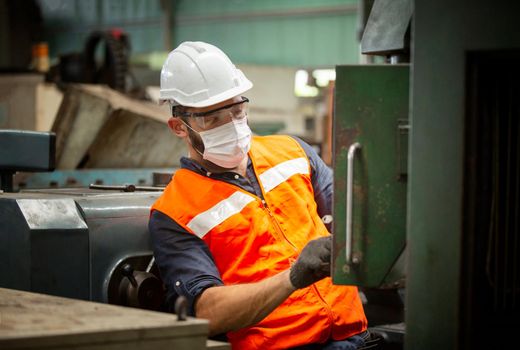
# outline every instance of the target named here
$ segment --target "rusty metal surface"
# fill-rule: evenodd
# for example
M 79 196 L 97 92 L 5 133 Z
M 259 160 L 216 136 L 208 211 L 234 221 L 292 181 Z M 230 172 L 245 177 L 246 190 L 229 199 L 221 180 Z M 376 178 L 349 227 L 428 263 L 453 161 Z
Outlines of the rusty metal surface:
M 333 167 L 334 171 L 334 217 L 333 226 L 334 240 L 333 279 L 335 284 L 345 284 L 369 287 L 396 287 L 402 284 L 405 265 L 400 257 L 405 247 L 406 235 L 406 173 L 403 169 L 403 158 L 407 157 L 402 131 L 403 122 L 408 116 L 408 85 L 409 65 L 371 65 L 369 66 L 337 66 L 335 99 Z M 358 263 L 347 263 L 345 258 L 347 167 L 347 157 L 348 149 L 354 142 L 359 142 L 362 148 L 356 152 L 354 160 L 352 219 L 353 236 L 352 243 L 352 260 Z

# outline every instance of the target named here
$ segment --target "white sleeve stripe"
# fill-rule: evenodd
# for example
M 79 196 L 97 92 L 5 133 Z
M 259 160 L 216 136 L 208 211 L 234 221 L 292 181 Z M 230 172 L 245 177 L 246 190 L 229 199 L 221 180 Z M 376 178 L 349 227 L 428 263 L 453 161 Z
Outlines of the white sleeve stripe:
M 301 157 L 283 162 L 277 165 L 263 173 L 259 177 L 262 185 L 266 193 L 270 191 L 276 187 L 280 184 L 286 181 L 291 177 L 296 174 L 309 174 L 309 166 L 308 162 L 306 158 Z
M 238 213 L 248 204 L 254 200 L 254 197 L 239 191 L 235 191 L 232 195 L 205 211 L 195 216 L 187 225 L 198 237 L 203 238 L 209 231 L 233 215 Z

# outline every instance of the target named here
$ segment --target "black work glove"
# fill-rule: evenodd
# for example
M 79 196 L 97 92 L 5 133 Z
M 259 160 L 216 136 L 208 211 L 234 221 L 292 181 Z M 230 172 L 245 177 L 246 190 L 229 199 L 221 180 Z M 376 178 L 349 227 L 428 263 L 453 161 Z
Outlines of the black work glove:
M 292 266 L 290 272 L 290 280 L 293 286 L 298 289 L 306 287 L 330 275 L 331 243 L 331 235 L 309 241 L 303 249 L 300 255 L 296 261 Z

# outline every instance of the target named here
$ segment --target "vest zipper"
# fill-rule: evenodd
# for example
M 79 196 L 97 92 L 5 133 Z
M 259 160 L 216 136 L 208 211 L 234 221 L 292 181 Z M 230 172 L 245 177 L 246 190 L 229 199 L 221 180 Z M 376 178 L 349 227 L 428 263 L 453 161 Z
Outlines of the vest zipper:
M 315 284 L 311 284 L 311 288 L 313 292 L 322 303 L 326 312 L 328 316 L 330 326 L 329 331 L 327 338 L 330 338 L 332 331 L 333 323 L 334 325 L 333 319 L 332 310 L 330 306 L 323 298 L 321 294 L 318 290 Z M 271 211 L 265 200 L 261 199 L 262 206 L 267 212 L 271 219 L 274 223 L 275 227 L 275 231 L 281 236 L 282 236 L 285 241 L 289 243 L 298 254 L 298 249 L 288 240 L 279 224 L 274 216 Z
M 312 288 L 317 297 L 319 298 L 324 305 L 325 306 L 324 308 L 326 311 L 328 315 L 330 326 L 329 330 L 329 334 L 327 338 L 330 338 L 330 336 L 332 332 L 332 328 L 334 324 L 332 312 L 332 310 L 330 306 L 323 298 L 317 288 L 315 284 L 311 284 Z
M 275 228 L 275 230 L 280 237 L 279 238 L 280 240 L 284 240 L 285 241 L 297 252 L 298 252 L 298 250 L 296 246 L 287 238 L 279 224 L 274 216 L 271 211 L 269 207 L 264 199 L 261 199 L 262 206 L 267 212 L 271 220 L 274 224 Z

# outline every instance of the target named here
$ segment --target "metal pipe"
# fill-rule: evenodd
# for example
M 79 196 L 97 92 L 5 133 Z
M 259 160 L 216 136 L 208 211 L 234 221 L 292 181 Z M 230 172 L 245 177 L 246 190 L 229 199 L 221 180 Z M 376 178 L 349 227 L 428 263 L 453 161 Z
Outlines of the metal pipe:
M 520 248 L 518 243 L 519 229 L 519 224 L 518 226 L 520 211 L 520 146 L 520 140 L 516 136 L 516 154 L 517 158 L 515 164 L 516 162 L 516 176 L 515 183 L 516 187 L 514 203 L 515 203 L 514 223 L 513 234 L 514 232 L 513 257 L 513 266 L 512 287 L 513 285 L 512 294 L 512 308 L 514 309 L 516 306 L 517 284 L 517 272 L 518 266 L 520 262 L 518 258 L 518 251 Z M 520 135 L 520 122 L 516 119 L 517 125 L 517 135 Z
M 494 194 L 496 201 L 495 213 L 494 242 L 494 287 L 493 293 L 494 297 L 494 310 L 498 312 L 499 298 L 498 292 L 499 280 L 499 261 L 500 252 L 499 248 L 500 240 L 500 228 L 501 230 L 500 221 L 501 217 L 500 213 L 502 208 L 500 202 L 501 198 L 500 193 L 500 166 L 501 162 L 500 143 L 500 120 L 497 106 L 493 106 L 495 125 L 495 152 L 496 157 L 495 162 L 495 185 Z
M 125 192 L 146 191 L 163 191 L 165 187 L 143 186 L 136 186 L 132 184 L 121 185 L 115 186 L 106 185 L 90 184 L 88 189 L 110 190 L 117 190 Z
M 390 64 L 396 64 L 403 63 L 407 61 L 405 56 L 400 54 L 395 54 L 390 56 Z
M 510 219 L 510 212 L 512 205 L 510 198 L 512 183 L 513 180 L 511 176 L 512 154 L 512 146 L 513 142 L 512 135 L 512 120 L 511 101 L 509 96 L 508 121 L 506 143 L 506 156 L 507 168 L 505 176 L 505 204 L 505 224 L 503 248 L 503 274 L 503 296 L 502 305 L 503 309 L 507 308 L 508 293 L 509 267 L 508 261 L 509 259 L 509 243 L 510 227 L 509 223 Z

